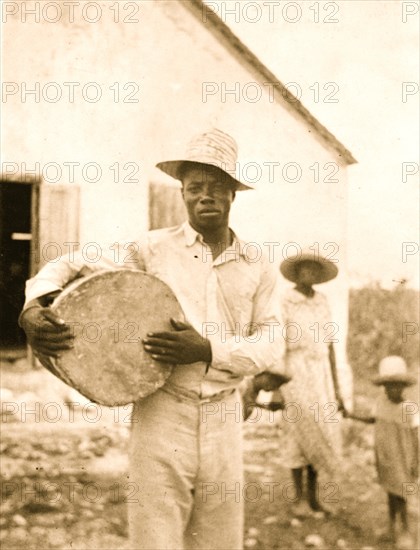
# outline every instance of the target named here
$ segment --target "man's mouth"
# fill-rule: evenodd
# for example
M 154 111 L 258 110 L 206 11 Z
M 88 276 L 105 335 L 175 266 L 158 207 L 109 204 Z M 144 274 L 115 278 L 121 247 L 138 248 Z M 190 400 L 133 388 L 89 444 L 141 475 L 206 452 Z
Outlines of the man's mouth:
M 204 209 L 199 211 L 199 215 L 210 216 L 212 216 L 220 214 L 220 212 L 219 210 L 211 209 Z

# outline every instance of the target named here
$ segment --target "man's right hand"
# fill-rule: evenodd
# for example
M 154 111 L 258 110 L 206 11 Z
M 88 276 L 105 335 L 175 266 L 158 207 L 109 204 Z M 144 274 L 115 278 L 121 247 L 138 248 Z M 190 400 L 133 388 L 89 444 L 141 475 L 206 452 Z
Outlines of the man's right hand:
M 61 319 L 48 307 L 42 307 L 40 304 L 31 306 L 21 314 L 19 322 L 26 334 L 28 342 L 35 352 L 44 355 L 55 357 L 59 356 L 60 352 L 72 348 L 74 336 L 71 327 L 65 323 L 65 321 Z

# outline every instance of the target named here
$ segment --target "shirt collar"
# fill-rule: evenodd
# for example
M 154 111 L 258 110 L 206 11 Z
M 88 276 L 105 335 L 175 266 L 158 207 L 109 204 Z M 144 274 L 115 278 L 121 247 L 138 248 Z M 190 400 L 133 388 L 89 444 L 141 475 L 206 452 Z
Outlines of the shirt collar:
M 219 258 L 223 260 L 226 255 L 226 260 L 232 259 L 232 251 L 236 251 L 236 253 L 243 257 L 247 262 L 252 262 L 252 254 L 256 252 L 251 249 L 248 256 L 247 251 L 248 247 L 246 242 L 238 238 L 236 234 L 231 230 L 233 237 L 232 243 L 217 259 L 219 262 Z M 183 228 L 186 246 L 190 247 L 197 241 L 204 245 L 205 244 L 203 240 L 202 235 L 199 233 L 186 221 L 183 225 Z M 230 252 L 230 254 L 226 253 Z
M 190 247 L 191 246 L 195 243 L 197 239 L 201 241 L 202 241 L 202 236 L 190 225 L 188 221 L 186 221 L 183 225 L 183 229 L 184 233 L 185 241 L 186 246 Z

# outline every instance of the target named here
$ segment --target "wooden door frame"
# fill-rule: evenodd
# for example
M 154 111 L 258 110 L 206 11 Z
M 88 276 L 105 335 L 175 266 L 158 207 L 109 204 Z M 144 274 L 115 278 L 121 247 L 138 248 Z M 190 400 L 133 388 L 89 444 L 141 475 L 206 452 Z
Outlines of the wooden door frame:
M 39 224 L 40 187 L 42 184 L 42 178 L 32 176 L 25 174 L 8 174 L 4 175 L 0 173 L 0 180 L 6 183 L 23 184 L 29 184 L 32 186 L 31 195 L 31 205 L 30 220 L 31 238 L 29 264 L 29 276 L 32 277 L 36 274 L 38 262 L 36 260 L 39 255 L 39 235 L 40 231 Z

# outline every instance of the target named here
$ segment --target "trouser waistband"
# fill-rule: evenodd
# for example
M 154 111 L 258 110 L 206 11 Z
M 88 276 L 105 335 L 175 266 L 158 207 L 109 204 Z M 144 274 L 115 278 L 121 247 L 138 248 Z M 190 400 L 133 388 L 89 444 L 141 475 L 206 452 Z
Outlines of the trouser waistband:
M 181 401 L 189 401 L 198 404 L 204 403 L 221 401 L 222 399 L 231 395 L 235 392 L 235 388 L 231 388 L 222 391 L 210 396 L 202 397 L 195 392 L 179 386 L 175 386 L 170 384 L 166 384 L 159 389 L 175 397 Z

